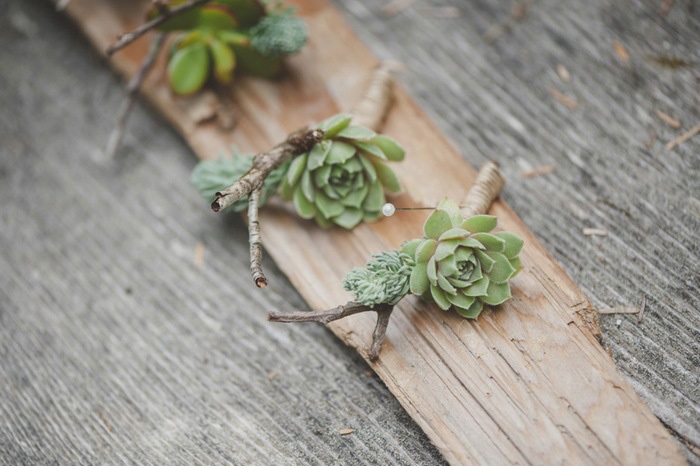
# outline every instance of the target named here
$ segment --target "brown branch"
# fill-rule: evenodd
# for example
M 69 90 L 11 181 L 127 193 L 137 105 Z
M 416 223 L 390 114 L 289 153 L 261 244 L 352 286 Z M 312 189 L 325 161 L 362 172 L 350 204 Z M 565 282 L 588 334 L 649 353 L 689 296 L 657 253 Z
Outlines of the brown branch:
M 260 227 L 258 217 L 259 202 L 261 195 L 262 187 L 258 187 L 249 195 L 248 218 L 249 237 L 250 249 L 250 266 L 253 279 L 257 287 L 264 288 L 267 286 L 267 280 L 263 272 L 261 264 L 262 256 L 262 246 L 260 234 Z
M 173 8 L 165 8 L 162 6 L 158 9 L 162 14 L 156 18 L 145 23 L 131 31 L 121 35 L 116 42 L 112 44 L 107 48 L 106 53 L 108 57 L 125 47 L 149 31 L 157 27 L 168 20 L 180 14 L 209 2 L 211 0 L 192 0 Z
M 261 187 L 264 180 L 269 174 L 273 170 L 289 159 L 308 151 L 323 138 L 323 131 L 316 129 L 303 129 L 290 134 L 286 140 L 269 151 L 264 153 L 259 153 L 254 156 L 252 168 L 239 179 L 226 189 L 216 193 L 215 199 L 211 205 L 212 211 L 219 212 L 235 202 L 249 195 L 255 190 Z
M 157 33 L 154 37 L 149 50 L 148 54 L 142 63 L 138 71 L 129 82 L 127 86 L 127 96 L 120 109 L 116 123 L 114 128 L 110 135 L 105 151 L 107 158 L 112 158 L 116 152 L 122 140 L 128 118 L 136 99 L 137 92 L 151 69 L 164 42 L 165 34 L 161 33 Z
M 373 334 L 373 342 L 368 353 L 369 359 L 373 361 L 377 359 L 386 333 L 391 314 L 393 310 L 394 306 L 389 304 L 381 304 L 377 305 L 373 308 L 354 302 L 349 302 L 346 304 L 327 310 L 312 312 L 294 312 L 286 313 L 272 312 L 268 314 L 268 320 L 271 322 L 293 323 L 314 321 L 326 324 L 355 314 L 372 311 L 377 313 L 377 322 Z

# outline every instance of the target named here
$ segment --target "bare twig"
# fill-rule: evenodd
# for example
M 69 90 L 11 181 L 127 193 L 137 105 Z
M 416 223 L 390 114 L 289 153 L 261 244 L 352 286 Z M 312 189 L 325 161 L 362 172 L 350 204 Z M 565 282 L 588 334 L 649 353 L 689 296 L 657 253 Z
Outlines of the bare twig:
M 638 324 L 642 322 L 644 315 L 644 314 L 646 307 L 647 302 L 646 295 L 642 296 L 642 301 L 637 319 Z
M 377 313 L 377 321 L 373 335 L 373 342 L 367 356 L 373 361 L 377 359 L 385 336 L 391 314 L 393 310 L 394 306 L 389 304 L 379 304 L 372 308 L 356 302 L 348 302 L 347 304 L 326 310 L 314 312 L 298 312 L 284 313 L 272 312 L 267 315 L 270 322 L 282 322 L 286 323 L 307 322 L 314 321 L 326 324 L 355 314 L 372 311 Z
M 551 173 L 556 170 L 556 165 L 552 164 L 549 165 L 541 166 L 533 169 L 524 171 L 521 173 L 521 177 L 525 178 L 529 178 L 538 176 Z
M 192 0 L 173 8 L 168 8 L 164 5 L 158 8 L 161 15 L 154 19 L 143 24 L 132 31 L 122 34 L 117 41 L 109 46 L 106 51 L 107 56 L 110 56 L 128 45 L 149 31 L 157 27 L 166 21 L 180 14 L 209 2 L 211 0 Z
M 606 236 L 608 235 L 608 231 L 604 229 L 590 228 L 583 228 L 582 233 L 587 236 Z
M 250 266 L 253 279 L 257 287 L 264 288 L 267 286 L 267 280 L 264 274 L 261 266 L 262 254 L 262 246 L 260 234 L 260 227 L 258 219 L 259 200 L 260 200 L 262 188 L 258 187 L 249 195 L 248 218 L 249 237 L 250 249 Z
M 157 33 L 154 37 L 149 51 L 137 73 L 132 77 L 127 86 L 127 96 L 121 106 L 115 126 L 110 135 L 108 141 L 105 151 L 107 158 L 112 158 L 116 152 L 122 140 L 129 114 L 135 102 L 138 90 L 150 71 L 164 42 L 165 34 L 161 33 Z
M 374 308 L 355 302 L 348 302 L 347 304 L 326 310 L 311 312 L 292 312 L 288 313 L 272 312 L 268 314 L 268 320 L 272 322 L 304 322 L 313 321 L 327 323 L 360 313 L 372 311 L 377 312 L 377 320 L 373 335 L 373 341 L 368 353 L 369 360 L 373 361 L 378 358 L 391 316 L 394 308 L 393 304 L 377 304 Z M 473 185 L 467 194 L 463 202 L 462 215 L 469 216 L 484 213 L 488 210 L 493 201 L 497 198 L 504 185 L 504 181 L 495 162 L 488 162 L 481 169 Z
M 270 172 L 295 156 L 309 151 L 315 144 L 321 140 L 324 134 L 322 130 L 304 128 L 289 135 L 286 140 L 269 151 L 264 153 L 259 153 L 254 156 L 252 168 L 239 179 L 226 189 L 216 193 L 215 199 L 211 205 L 212 210 L 217 213 L 261 187 L 263 182 Z
M 681 124 L 680 120 L 672 117 L 659 109 L 655 109 L 655 112 L 658 118 L 665 122 L 667 124 L 675 129 L 680 129 L 682 125 Z
M 605 308 L 599 308 L 598 313 L 603 315 L 608 314 L 638 314 L 640 311 L 640 309 L 635 307 L 615 306 L 617 307 Z
M 673 150 L 677 146 L 683 143 L 691 138 L 700 132 L 700 123 L 699 123 L 688 131 L 671 141 L 667 143 L 665 147 L 667 151 Z

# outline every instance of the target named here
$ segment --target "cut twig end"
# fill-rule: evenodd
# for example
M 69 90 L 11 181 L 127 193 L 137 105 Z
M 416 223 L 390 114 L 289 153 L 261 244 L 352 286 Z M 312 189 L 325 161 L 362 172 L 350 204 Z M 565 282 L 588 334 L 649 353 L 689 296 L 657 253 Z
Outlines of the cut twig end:
M 220 211 L 222 207 L 221 202 L 222 197 L 223 197 L 222 193 L 218 192 L 215 195 L 216 197 L 214 201 L 213 201 L 211 205 L 211 209 L 215 212 L 219 212 Z
M 266 288 L 268 284 L 266 277 L 258 277 L 255 279 L 255 283 L 258 288 Z

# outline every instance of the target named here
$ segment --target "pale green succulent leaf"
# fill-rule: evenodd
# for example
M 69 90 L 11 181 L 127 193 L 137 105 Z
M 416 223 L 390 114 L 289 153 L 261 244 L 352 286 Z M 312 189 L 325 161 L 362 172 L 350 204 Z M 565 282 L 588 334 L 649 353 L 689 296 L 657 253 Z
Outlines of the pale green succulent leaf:
M 346 229 L 351 229 L 355 227 L 363 218 L 363 214 L 362 210 L 358 208 L 348 207 L 343 210 L 339 215 L 335 216 L 332 220 L 337 224 L 342 227 Z
M 495 252 L 487 252 L 486 254 L 494 260 L 494 267 L 488 272 L 488 276 L 491 282 L 500 283 L 506 282 L 516 271 L 507 258 L 503 254 Z
M 290 200 L 292 199 L 294 190 L 288 182 L 288 180 L 286 176 L 284 176 L 280 187 L 280 194 L 284 200 Z
M 505 245 L 503 253 L 507 258 L 512 259 L 516 257 L 521 251 L 524 245 L 524 241 L 516 235 L 510 232 L 499 232 L 495 234 L 505 241 Z
M 448 281 L 454 286 L 457 288 L 461 289 L 465 288 L 471 284 L 471 282 L 459 279 L 452 277 L 448 277 Z
M 377 179 L 375 182 L 370 185 L 368 194 L 362 206 L 364 210 L 369 211 L 376 212 L 380 212 L 386 200 L 382 187 Z
M 468 248 L 474 248 L 478 249 L 485 250 L 486 248 L 483 244 L 474 238 L 472 237 L 468 237 L 470 238 L 464 238 L 466 239 L 460 241 L 460 244 Z
M 337 134 L 337 138 L 338 137 L 349 139 L 362 141 L 366 141 L 371 139 L 377 135 L 373 130 L 362 126 L 351 125 L 346 127 Z
M 499 252 L 503 252 L 505 245 L 505 240 L 493 234 L 489 233 L 476 233 L 471 236 L 471 238 L 475 239 L 485 246 L 487 251 Z
M 446 211 L 450 217 L 453 227 L 460 227 L 463 221 L 459 206 L 456 202 L 449 198 L 445 197 L 440 202 L 437 207 L 437 209 Z
M 371 155 L 383 160 L 388 160 L 385 155 L 378 146 L 370 142 L 357 141 L 353 141 L 353 144 L 358 148 L 365 152 L 369 153 Z
M 315 185 L 319 188 L 322 188 L 328 184 L 329 179 L 332 167 L 329 165 L 325 165 L 313 171 L 314 181 Z
M 449 277 L 458 273 L 458 269 L 454 254 L 440 260 L 439 259 L 438 266 L 438 272 L 444 276 Z
M 387 189 L 390 193 L 397 193 L 401 192 L 401 186 L 399 182 L 398 178 L 391 168 L 384 164 L 380 162 L 375 162 L 374 165 L 376 170 L 377 176 L 383 187 Z
M 410 257 L 415 260 L 417 248 L 423 243 L 423 239 L 415 239 L 408 241 L 404 242 L 401 247 L 401 252 L 406 254 Z M 427 263 L 427 258 L 426 261 Z
M 326 158 L 331 147 L 331 142 L 329 141 L 323 140 L 313 146 L 313 147 L 309 153 L 308 164 L 308 170 L 314 170 L 318 168 L 323 166 Z
M 481 297 L 484 303 L 491 305 L 498 305 L 506 301 L 511 297 L 511 293 L 510 286 L 508 282 L 500 283 L 496 283 L 490 282 L 486 295 Z
M 371 139 L 371 142 L 377 145 L 385 155 L 388 160 L 392 161 L 399 162 L 403 160 L 405 155 L 405 150 L 393 139 L 387 136 L 381 135 L 377 135 Z
M 287 177 L 288 181 L 291 186 L 295 186 L 303 174 L 306 167 L 306 163 L 308 155 L 309 154 L 305 153 L 294 158 L 291 163 L 289 169 L 287 173 Z
M 458 293 L 455 287 L 451 285 L 443 275 L 439 272 L 437 274 L 437 281 L 438 285 L 445 293 L 454 295 Z
M 455 239 L 461 239 L 469 235 L 471 233 L 465 229 L 459 228 L 451 228 L 441 235 L 439 238 L 440 241 Z
M 468 296 L 482 296 L 486 295 L 489 283 L 489 279 L 487 277 L 483 277 L 482 279 L 477 281 L 468 287 L 463 290 L 463 293 Z
M 438 245 L 437 241 L 433 239 L 426 239 L 428 240 L 423 240 L 416 250 L 415 259 L 417 263 L 426 263 L 433 256 Z
M 475 319 L 479 316 L 483 309 L 483 302 L 477 298 L 468 309 L 460 308 L 456 308 L 456 311 L 463 317 L 469 319 Z
M 329 139 L 334 137 L 341 131 L 349 125 L 352 119 L 352 115 L 346 114 L 337 114 L 323 121 L 318 124 L 317 128 L 324 131 L 324 139 Z
M 455 252 L 455 258 L 457 262 L 461 262 L 469 260 L 473 255 L 473 251 L 470 249 L 466 247 L 462 248 L 458 248 Z
M 315 204 L 319 211 L 327 218 L 331 219 L 341 214 L 345 209 L 345 208 L 338 200 L 332 199 L 321 192 L 316 192 L 315 200 Z
M 342 164 L 350 158 L 356 153 L 356 148 L 351 144 L 341 141 L 333 141 L 331 147 L 327 156 L 325 162 L 329 164 Z
M 430 291 L 433 299 L 438 306 L 443 310 L 447 310 L 450 308 L 451 304 L 447 298 L 445 292 L 440 288 L 436 286 L 431 285 Z
M 360 157 L 352 157 L 342 164 L 342 168 L 350 173 L 354 174 L 362 170 L 362 165 L 360 161 Z
M 454 295 L 448 294 L 446 296 L 449 301 L 455 306 L 460 308 L 467 309 L 473 304 L 476 298 L 475 297 L 467 296 L 460 292 Z
M 435 256 L 431 257 L 427 263 L 427 271 L 426 269 L 427 276 L 433 286 L 437 286 L 437 279 L 436 262 L 434 257 Z
M 301 186 L 297 186 L 297 187 L 294 191 L 293 197 L 293 201 L 295 208 L 297 212 L 302 218 L 309 219 L 313 218 L 316 214 L 316 209 L 313 203 L 308 200 L 304 195 Z
M 434 256 L 437 261 L 440 261 L 449 256 L 454 254 L 456 250 L 459 246 L 459 240 L 448 240 L 446 241 L 440 241 L 436 249 Z
M 370 187 L 365 184 L 358 189 L 351 192 L 340 200 L 342 204 L 348 207 L 360 208 L 367 195 Z
M 487 215 L 476 215 L 466 219 L 461 225 L 462 228 L 464 228 L 473 233 L 484 232 L 488 232 L 492 230 L 496 227 L 497 223 L 497 219 L 495 216 Z
M 424 233 L 426 238 L 437 239 L 441 235 L 452 227 L 452 225 L 449 214 L 443 210 L 434 210 L 424 224 Z
M 377 175 L 376 170 L 374 166 L 371 161 L 370 161 L 365 157 L 359 154 L 358 158 L 362 165 L 369 179 L 369 183 L 373 183 L 377 181 Z
M 309 201 L 314 202 L 314 194 L 315 192 L 310 173 L 308 170 L 305 170 L 301 178 L 301 183 L 302 191 L 305 196 Z
M 483 272 L 490 273 L 495 265 L 495 260 L 481 250 L 475 250 L 476 256 L 481 264 Z
M 416 264 L 414 267 L 410 277 L 410 289 L 411 293 L 415 294 L 420 296 L 430 289 L 430 281 L 427 275 L 427 264 L 422 263 L 420 264 Z

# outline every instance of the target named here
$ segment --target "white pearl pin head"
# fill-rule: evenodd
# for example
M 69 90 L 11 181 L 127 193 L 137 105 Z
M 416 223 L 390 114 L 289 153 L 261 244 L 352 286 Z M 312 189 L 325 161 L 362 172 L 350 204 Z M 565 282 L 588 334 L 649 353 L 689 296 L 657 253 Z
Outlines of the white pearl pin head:
M 384 216 L 388 217 L 392 216 L 395 212 L 396 210 L 395 206 L 391 203 L 385 203 L 382 208 L 382 212 Z

